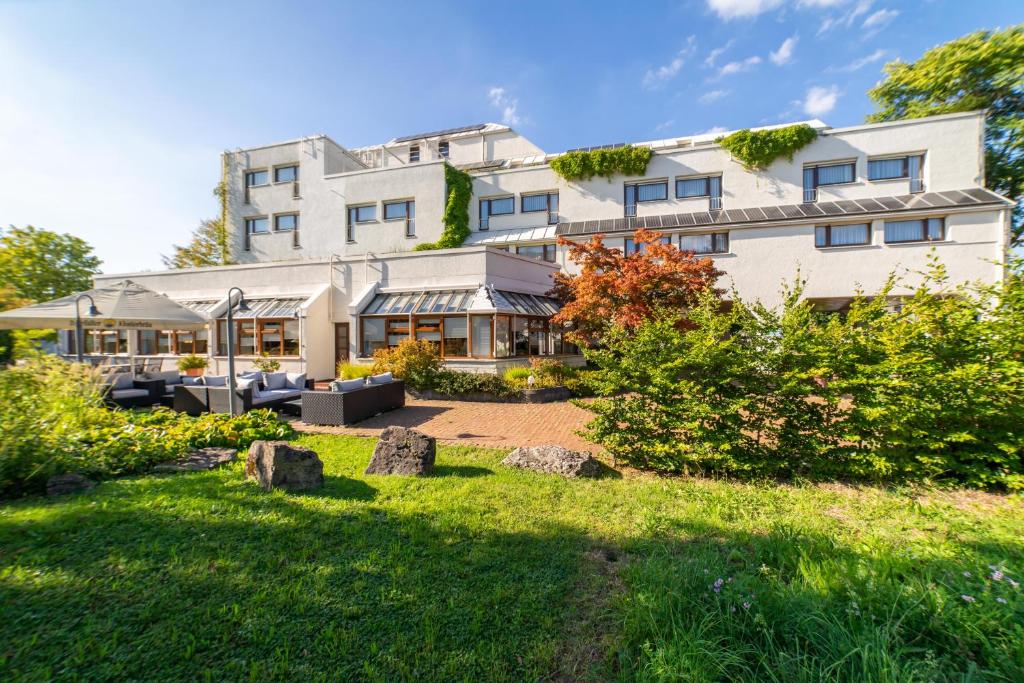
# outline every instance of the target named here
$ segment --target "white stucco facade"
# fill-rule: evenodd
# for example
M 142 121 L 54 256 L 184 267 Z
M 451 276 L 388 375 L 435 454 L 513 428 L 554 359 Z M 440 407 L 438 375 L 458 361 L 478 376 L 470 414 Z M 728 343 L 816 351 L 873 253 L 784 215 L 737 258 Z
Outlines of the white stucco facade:
M 98 284 L 129 278 L 181 301 L 220 301 L 210 315 L 221 315 L 228 287 L 239 286 L 249 298 L 286 298 L 295 303 L 301 328 L 299 354 L 282 359 L 283 365 L 303 368 L 319 379 L 332 376 L 340 338 L 337 324 L 348 324 L 348 355 L 354 359 L 368 348 L 361 338 L 360 315 L 377 292 L 489 287 L 532 295 L 545 294 L 557 269 L 573 270 L 564 245 L 554 246 L 559 236 L 579 242 L 601 233 L 607 243 L 623 248 L 636 227 L 656 228 L 678 246 L 712 243 L 708 255 L 725 274 L 720 285 L 770 305 L 778 303 L 781 284 L 802 276 L 806 295 L 827 305 L 847 299 L 858 289 L 872 292 L 894 271 L 913 283 L 932 252 L 945 264 L 953 281 L 998 281 L 1009 240 L 1011 203 L 984 190 L 984 114 L 971 112 L 907 121 L 836 128 L 810 120 L 819 137 L 787 159 L 779 159 L 763 172 L 748 172 L 707 134 L 644 142 L 654 152 L 644 176 L 566 182 L 547 164 L 553 157 L 505 125 L 487 124 L 400 138 L 379 145 L 348 150 L 324 135 L 225 153 L 231 257 L 238 266 L 97 277 Z M 413 253 L 415 246 L 440 238 L 446 202 L 445 166 L 448 162 L 473 177 L 473 195 L 469 208 L 472 233 L 460 249 Z M 209 350 L 213 372 L 222 369 L 212 325 Z M 548 194 L 550 211 L 537 209 L 537 194 Z M 645 184 L 644 194 L 627 194 L 626 185 Z M 704 196 L 687 196 L 695 186 L 708 188 Z M 469 352 L 459 363 L 473 367 L 476 360 Z M 903 239 L 920 225 L 920 239 Z M 846 235 L 833 245 L 831 235 Z

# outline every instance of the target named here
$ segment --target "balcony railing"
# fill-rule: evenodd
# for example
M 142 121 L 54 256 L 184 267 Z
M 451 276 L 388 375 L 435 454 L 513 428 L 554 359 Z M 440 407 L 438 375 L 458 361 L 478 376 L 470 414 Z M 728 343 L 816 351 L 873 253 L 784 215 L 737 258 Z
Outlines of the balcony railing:
M 803 192 L 803 203 L 812 203 L 816 202 L 818 197 L 818 193 L 817 188 L 805 188 Z
M 548 214 L 548 225 L 557 225 L 559 222 L 559 215 L 557 211 L 549 211 Z
M 910 193 L 921 193 L 925 191 L 925 187 L 923 179 L 919 178 L 910 178 Z
M 711 196 L 709 199 L 709 211 L 715 211 L 722 209 L 722 196 Z
M 637 213 L 637 208 L 635 204 L 626 204 L 624 207 L 624 213 L 625 217 L 630 218 L 636 217 Z

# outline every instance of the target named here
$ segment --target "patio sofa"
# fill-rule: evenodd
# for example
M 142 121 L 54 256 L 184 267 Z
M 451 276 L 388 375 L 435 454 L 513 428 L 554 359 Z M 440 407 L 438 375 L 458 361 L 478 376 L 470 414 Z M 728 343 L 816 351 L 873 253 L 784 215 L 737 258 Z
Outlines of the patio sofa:
M 405 403 L 405 386 L 403 381 L 390 379 L 377 383 L 360 384 L 360 380 L 332 383 L 332 391 L 302 391 L 301 419 L 303 423 L 319 425 L 345 425 L 355 423 L 384 412 L 403 407 Z
M 159 386 L 142 379 L 137 378 L 129 372 L 114 374 L 108 377 L 104 387 L 104 399 L 107 404 L 123 408 L 145 407 L 155 405 L 160 402 Z
M 298 383 L 290 383 L 281 388 L 268 389 L 261 379 L 251 376 L 237 378 L 235 414 L 242 414 L 254 409 L 278 407 L 282 404 L 300 398 L 304 389 L 312 389 L 314 381 L 303 376 L 292 376 Z M 195 416 L 206 412 L 226 413 L 230 411 L 228 388 L 224 377 L 206 377 L 203 385 L 193 385 L 179 384 L 174 386 L 173 409 Z M 212 380 L 217 383 L 209 384 Z

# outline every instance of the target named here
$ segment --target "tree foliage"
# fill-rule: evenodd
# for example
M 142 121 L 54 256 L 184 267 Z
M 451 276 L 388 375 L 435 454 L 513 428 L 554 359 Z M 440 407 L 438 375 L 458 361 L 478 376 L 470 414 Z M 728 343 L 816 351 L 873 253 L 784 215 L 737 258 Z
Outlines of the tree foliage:
M 634 329 L 612 328 L 602 348 L 584 351 L 600 368 L 599 401 L 589 406 L 597 416 L 588 426 L 590 436 L 622 462 L 663 471 L 868 480 L 948 480 L 977 487 L 1024 490 L 1024 287 L 1020 261 L 1002 286 L 951 286 L 942 265 L 934 261 L 925 279 L 893 310 L 894 277 L 874 296 L 858 296 L 844 315 L 818 313 L 802 296 L 800 281 L 786 290 L 782 307 L 769 309 L 734 295 L 728 308 L 706 291 L 686 314 L 687 326 L 679 326 L 679 312 L 666 308 Z
M 460 247 L 470 233 L 469 218 L 469 206 L 472 196 L 472 177 L 468 174 L 446 163 L 444 168 L 446 188 L 448 194 L 444 212 L 442 217 L 443 229 L 440 239 L 432 243 L 421 243 L 414 248 L 415 251 L 454 248 Z
M 580 274 L 557 273 L 551 294 L 565 303 L 553 321 L 574 324 L 576 340 L 585 344 L 594 342 L 611 326 L 629 329 L 652 317 L 659 307 L 682 311 L 696 302 L 701 292 L 711 292 L 715 297 L 720 293 L 714 289 L 716 280 L 723 274 L 709 258 L 698 258 L 691 252 L 682 251 L 670 244 L 665 244 L 660 233 L 642 228 L 636 231 L 633 237 L 637 250 L 629 255 L 605 245 L 603 235 L 596 235 L 587 243 L 577 243 L 561 238 L 559 243 L 569 247 L 568 258 L 580 266 Z
M 166 267 L 175 269 L 227 265 L 231 263 L 227 225 L 227 182 L 222 182 L 214 188 L 213 193 L 218 199 L 221 205 L 220 217 L 216 219 L 204 219 L 193 233 L 190 241 L 186 246 L 172 245 L 173 251 L 172 256 L 162 256 L 162 261 Z
M 550 161 L 550 166 L 557 175 L 568 181 L 588 180 L 596 176 L 610 178 L 617 174 L 629 176 L 643 176 L 653 153 L 651 147 L 626 145 L 622 147 L 610 149 L 598 149 L 586 151 L 572 151 L 564 153 Z
M 717 143 L 725 149 L 749 171 L 761 171 L 766 169 L 781 156 L 791 160 L 795 152 L 814 141 L 817 136 L 817 130 L 806 124 L 798 124 L 779 128 L 755 131 L 744 129 L 716 139 Z
M 16 298 L 29 302 L 40 302 L 64 296 L 92 287 L 92 276 L 97 272 L 101 262 L 93 253 L 92 247 L 81 238 L 37 228 L 30 225 L 23 228 L 12 226 L 0 236 L 0 287 L 7 288 Z
M 1019 25 L 1000 31 L 979 31 L 928 50 L 915 62 L 892 61 L 885 66 L 885 79 L 867 93 L 876 103 L 877 110 L 868 117 L 868 121 L 887 121 L 983 109 L 987 110 L 986 144 L 986 183 L 989 188 L 1016 201 L 1024 197 L 1024 26 Z M 1018 244 L 1024 236 L 1024 213 L 1019 205 L 1015 211 L 1014 236 Z

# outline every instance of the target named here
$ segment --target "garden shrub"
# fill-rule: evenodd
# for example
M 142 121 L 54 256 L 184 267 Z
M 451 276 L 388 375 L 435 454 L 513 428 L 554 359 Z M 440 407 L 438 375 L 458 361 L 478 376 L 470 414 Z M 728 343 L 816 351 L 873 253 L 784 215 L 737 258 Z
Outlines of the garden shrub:
M 762 171 L 766 169 L 780 157 L 784 157 L 791 161 L 795 152 L 814 141 L 818 134 L 816 130 L 807 124 L 797 124 L 778 128 L 753 131 L 745 128 L 715 140 L 749 171 Z
M 531 368 L 523 366 L 514 366 L 506 369 L 503 375 L 504 380 L 511 385 L 525 387 L 527 383 L 528 378 L 531 374 Z
M 505 398 L 514 397 L 520 390 L 513 386 L 501 376 L 487 373 L 477 373 L 448 370 L 442 370 L 435 376 L 432 386 L 426 387 L 446 396 L 462 396 L 473 393 L 486 393 Z
M 383 348 L 375 351 L 373 358 L 372 374 L 391 372 L 396 378 L 404 380 L 412 389 L 428 389 L 432 387 L 436 376 L 441 370 L 442 362 L 435 347 L 427 340 L 407 339 L 394 348 Z
M 644 176 L 653 152 L 650 147 L 626 145 L 621 147 L 611 149 L 581 150 L 566 152 L 551 160 L 549 165 L 555 173 L 567 181 L 589 180 L 596 176 L 609 179 L 618 174 L 629 176 Z
M 947 480 L 977 487 L 1024 490 L 1024 303 L 1019 261 L 1003 287 L 950 286 L 942 266 L 934 262 L 926 278 L 895 312 L 886 305 L 897 284 L 894 279 L 874 297 L 859 296 L 844 315 L 822 315 L 803 299 L 799 282 L 785 293 L 783 305 L 775 311 L 744 301 L 734 293 L 732 306 L 724 309 L 709 291 L 687 313 L 687 325 L 679 325 L 679 312 L 665 312 L 633 329 L 618 327 L 608 334 L 603 348 L 584 351 L 601 369 L 596 382 L 600 398 L 589 407 L 595 414 L 588 433 L 621 462 L 661 471 L 873 480 Z
M 0 496 L 21 495 L 41 491 L 50 475 L 72 472 L 98 478 L 140 471 L 156 463 L 178 457 L 192 448 L 207 446 L 226 446 L 246 448 L 256 439 L 286 439 L 295 434 L 289 424 L 280 421 L 270 410 L 253 411 L 237 418 L 214 413 L 194 418 L 165 409 L 143 412 L 110 409 L 102 402 L 103 379 L 97 370 L 51 357 L 39 356 L 0 372 Z
M 339 362 L 336 369 L 338 379 L 346 380 L 363 378 L 373 373 L 373 368 L 369 365 L 359 365 L 346 362 Z

